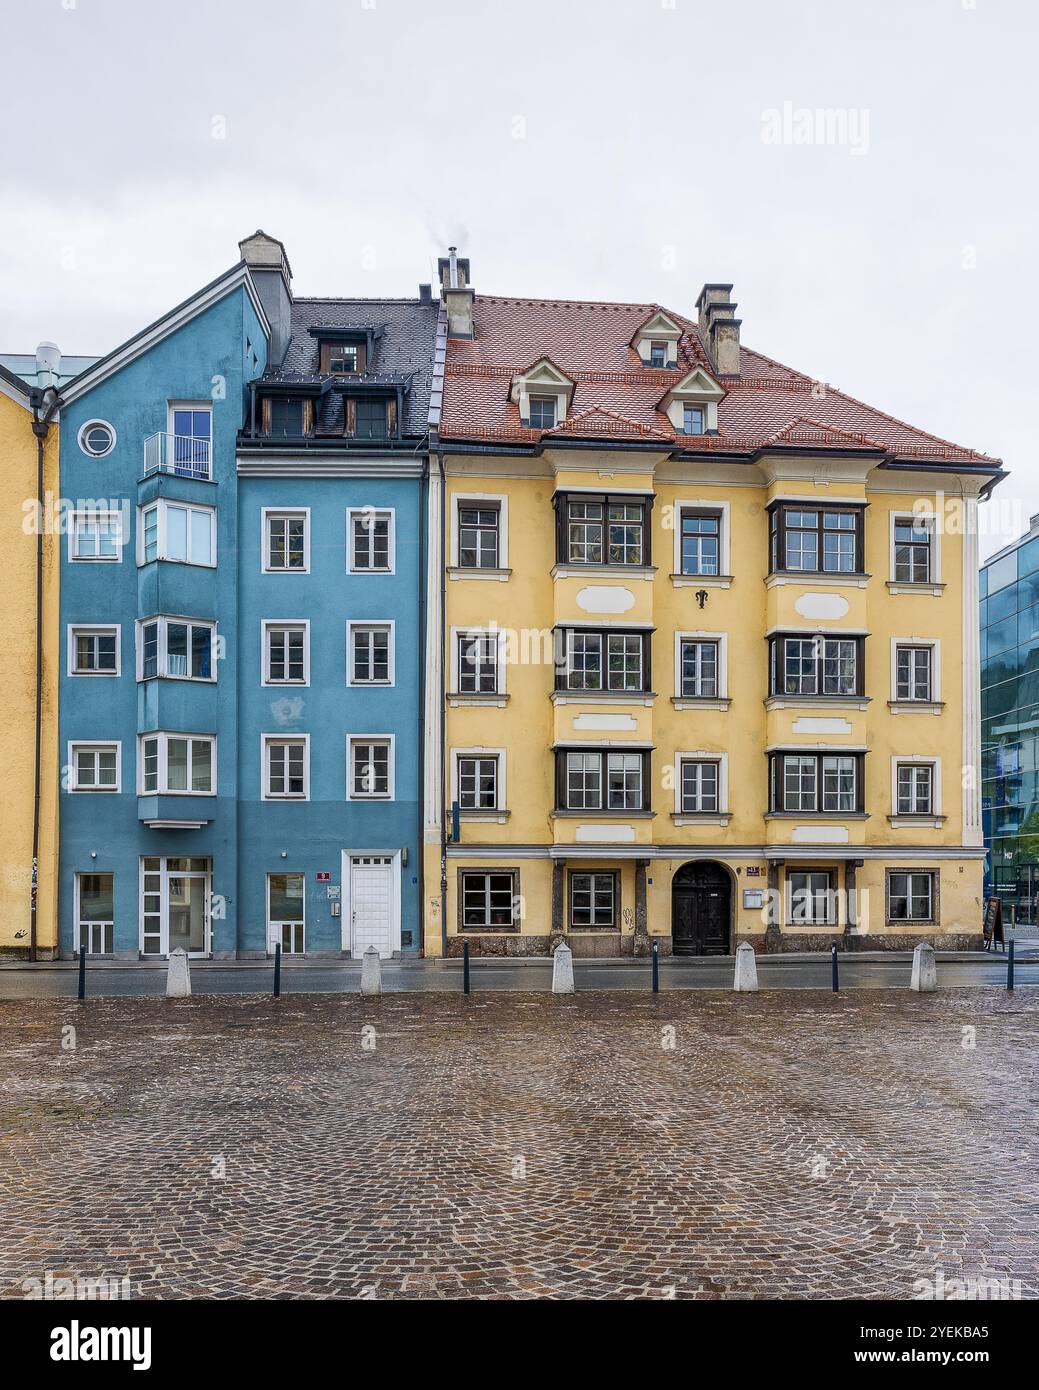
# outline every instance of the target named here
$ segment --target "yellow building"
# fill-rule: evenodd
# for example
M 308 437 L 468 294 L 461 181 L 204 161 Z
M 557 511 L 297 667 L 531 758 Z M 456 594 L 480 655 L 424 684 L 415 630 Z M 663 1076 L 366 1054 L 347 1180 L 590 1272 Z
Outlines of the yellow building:
M 6 778 L 0 821 L 0 955 L 31 956 L 34 943 L 38 959 L 56 956 L 56 886 L 58 847 L 57 664 L 59 653 L 58 631 L 59 537 L 55 532 L 53 502 L 58 496 L 58 429 L 48 428 L 43 445 L 42 480 L 44 506 L 39 509 L 39 460 L 30 385 L 0 362 L 0 531 L 6 563 L 4 602 L 8 641 L 14 657 L 0 733 L 0 758 Z M 55 349 L 41 346 L 39 380 L 44 386 L 57 383 Z M 37 560 L 42 572 L 42 624 L 37 623 Z M 34 896 L 34 844 L 39 885 Z M 39 411 L 41 420 L 50 401 L 49 396 Z M 42 534 L 36 522 L 41 514 L 45 520 Z M 40 738 L 36 737 L 38 707 Z
M 746 939 L 762 950 L 823 949 L 838 935 L 846 948 L 980 942 L 983 851 L 980 820 L 977 501 L 1002 475 L 998 462 L 916 430 L 742 346 L 729 285 L 705 285 L 694 322 L 657 305 L 578 303 L 475 296 L 466 259 L 441 260 L 443 404 L 431 485 L 426 797 L 427 951 L 539 954 L 565 936 L 577 954 L 610 956 L 645 951 L 651 938 L 675 954 L 726 953 Z

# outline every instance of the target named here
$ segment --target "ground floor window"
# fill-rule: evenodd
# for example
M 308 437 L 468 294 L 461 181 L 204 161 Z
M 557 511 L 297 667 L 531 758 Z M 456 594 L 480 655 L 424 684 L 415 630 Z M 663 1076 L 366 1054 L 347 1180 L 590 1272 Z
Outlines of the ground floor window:
M 304 875 L 300 873 L 270 873 L 267 877 L 267 912 L 269 949 L 273 952 L 276 945 L 280 943 L 283 953 L 303 955 L 305 947 L 304 926 Z
M 196 955 L 206 954 L 209 948 L 212 865 L 207 857 L 144 857 L 141 861 L 141 951 L 147 955 L 166 955 L 179 948 Z
M 461 930 L 492 928 L 502 930 L 513 930 L 520 924 L 518 874 L 512 870 L 492 870 L 488 871 L 461 871 L 459 881 L 459 925 Z
M 788 919 L 791 924 L 808 925 L 837 924 L 837 908 L 834 876 L 832 871 L 790 871 L 787 876 L 789 907 Z
M 617 921 L 617 878 L 614 872 L 571 872 L 569 876 L 570 892 L 570 926 L 574 929 L 615 926 Z
M 937 893 L 937 875 L 932 871 L 901 871 L 889 870 L 887 874 L 887 920 L 892 923 L 930 923 L 936 921 Z
M 114 906 L 114 876 L 110 873 L 78 873 L 76 877 L 75 910 L 75 936 L 74 947 L 77 955 L 81 947 L 85 947 L 88 954 L 111 954 L 113 950 Z

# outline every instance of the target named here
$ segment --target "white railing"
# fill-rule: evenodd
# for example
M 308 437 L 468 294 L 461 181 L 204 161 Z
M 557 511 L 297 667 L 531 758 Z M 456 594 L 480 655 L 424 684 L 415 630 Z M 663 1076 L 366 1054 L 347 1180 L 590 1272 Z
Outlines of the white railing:
M 146 474 L 158 471 L 204 480 L 210 479 L 210 441 L 206 439 L 160 432 L 144 439 L 144 470 Z

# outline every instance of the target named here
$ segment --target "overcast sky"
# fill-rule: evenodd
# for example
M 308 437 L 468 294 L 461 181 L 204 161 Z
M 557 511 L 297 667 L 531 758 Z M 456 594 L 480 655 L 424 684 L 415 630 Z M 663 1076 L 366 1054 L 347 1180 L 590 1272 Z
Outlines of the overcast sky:
M 0 176 L 0 351 L 28 350 L 47 337 L 68 353 L 103 353 L 236 261 L 238 240 L 260 226 L 285 242 L 300 295 L 412 294 L 450 241 L 471 258 L 474 287 L 486 293 L 659 302 L 689 314 L 704 280 L 733 280 L 746 343 L 919 426 L 1001 457 L 1014 475 L 1000 488 L 1002 528 L 981 538 L 983 555 L 1003 545 L 1039 506 L 1036 448 L 1037 189 L 1036 8 L 1031 0 L 739 0 L 291 0 L 0 0 L 5 57 L 0 102 L 6 137 Z

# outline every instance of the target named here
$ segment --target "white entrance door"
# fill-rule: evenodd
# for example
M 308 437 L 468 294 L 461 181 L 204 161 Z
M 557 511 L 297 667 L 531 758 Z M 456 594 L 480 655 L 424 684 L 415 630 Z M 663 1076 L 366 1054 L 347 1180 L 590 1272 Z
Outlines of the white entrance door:
M 394 858 L 390 856 L 353 856 L 350 861 L 350 904 L 351 953 L 356 958 L 361 957 L 369 947 L 375 946 L 382 958 L 391 957 L 394 947 L 396 906 L 394 888 Z

